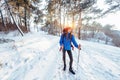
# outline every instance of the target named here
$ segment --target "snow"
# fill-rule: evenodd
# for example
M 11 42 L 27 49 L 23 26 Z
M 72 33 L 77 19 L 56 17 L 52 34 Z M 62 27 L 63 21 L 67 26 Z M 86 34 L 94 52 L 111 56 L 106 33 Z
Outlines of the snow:
M 47 33 L 40 31 L 41 32 L 37 32 L 25 34 L 24 35 L 23 37 L 19 34 L 15 32 L 17 34 L 11 33 L 5 36 L 2 32 L 0 35 L 0 38 L 9 39 L 13 40 L 11 41 L 13 42 L 1 43 L 0 44 L 0 80 L 120 80 L 120 48 L 108 45 L 101 44 L 87 41 L 84 41 L 76 39 L 78 43 L 81 43 L 82 47 L 81 51 L 80 52 L 79 63 L 76 62 L 78 62 L 78 49 L 74 49 L 76 50 L 72 51 L 73 57 L 73 69 L 75 70 L 76 74 L 77 75 L 71 75 L 73 74 L 69 73 L 69 60 L 68 55 L 66 55 L 67 63 L 67 70 L 65 71 L 62 70 L 63 66 L 62 59 L 62 52 L 59 51 L 59 36 L 55 36 L 49 35 Z

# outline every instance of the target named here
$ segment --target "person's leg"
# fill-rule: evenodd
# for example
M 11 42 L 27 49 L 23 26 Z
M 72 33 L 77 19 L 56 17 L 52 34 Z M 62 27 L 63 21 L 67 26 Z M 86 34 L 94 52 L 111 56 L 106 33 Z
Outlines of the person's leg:
M 66 68 L 66 50 L 63 49 L 63 61 L 64 65 L 63 69 L 65 72 Z
M 72 69 L 73 58 L 71 50 L 67 50 L 67 52 L 69 56 L 70 61 L 69 65 L 69 69 Z
M 75 73 L 72 68 L 73 60 L 73 58 L 71 50 L 67 50 L 70 60 L 69 66 L 69 70 L 72 74 L 76 74 Z

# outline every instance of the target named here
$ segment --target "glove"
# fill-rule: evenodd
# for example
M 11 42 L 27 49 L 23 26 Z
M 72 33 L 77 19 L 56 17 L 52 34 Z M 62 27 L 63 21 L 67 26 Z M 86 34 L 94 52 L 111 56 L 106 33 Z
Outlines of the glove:
M 74 50 L 74 47 L 71 43 L 72 50 Z
M 74 50 L 74 46 L 72 46 L 72 50 Z
M 80 51 L 81 49 L 81 45 L 79 43 L 78 48 Z
M 63 50 L 63 46 L 60 46 L 60 47 L 59 51 Z

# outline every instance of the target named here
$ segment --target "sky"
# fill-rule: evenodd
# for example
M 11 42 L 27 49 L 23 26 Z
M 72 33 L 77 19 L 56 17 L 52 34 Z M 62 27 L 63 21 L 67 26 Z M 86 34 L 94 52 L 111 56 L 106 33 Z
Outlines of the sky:
M 114 25 L 114 28 L 112 29 L 119 30 L 120 32 L 120 11 L 119 11 L 115 13 L 111 13 L 102 18 L 100 18 L 97 22 L 101 23 L 103 26 L 107 24 Z
M 118 12 L 110 13 L 109 13 L 102 18 L 100 18 L 97 22 L 101 23 L 103 26 L 107 24 L 114 25 L 114 28 L 112 28 L 120 31 L 120 26 L 119 22 L 120 18 L 120 11 L 116 11 Z M 104 10 L 108 8 L 108 7 L 109 6 L 105 5 L 104 0 L 98 0 L 97 3 L 97 4 L 100 9 L 104 9 Z

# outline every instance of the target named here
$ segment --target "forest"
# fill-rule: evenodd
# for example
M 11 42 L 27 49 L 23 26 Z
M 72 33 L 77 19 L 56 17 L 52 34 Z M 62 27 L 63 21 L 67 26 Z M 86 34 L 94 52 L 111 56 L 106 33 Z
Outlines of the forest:
M 13 31 L 17 30 L 19 32 L 21 36 L 24 36 L 24 34 L 28 33 L 34 30 L 35 30 L 38 32 L 41 30 L 46 32 L 49 34 L 55 35 L 59 36 L 61 34 L 64 27 L 68 26 L 73 28 L 73 33 L 78 39 L 85 40 L 93 41 L 103 43 L 110 45 L 114 45 L 115 46 L 120 47 L 120 31 L 112 29 L 114 28 L 114 25 L 108 24 L 107 23 L 104 27 L 101 23 L 100 24 L 97 20 L 111 14 L 115 14 L 115 13 L 120 11 L 120 0 L 103 0 L 104 4 L 104 6 L 108 6 L 107 7 L 99 6 L 98 7 L 100 0 L 0 0 L 0 33 L 3 32 L 6 34 Z

